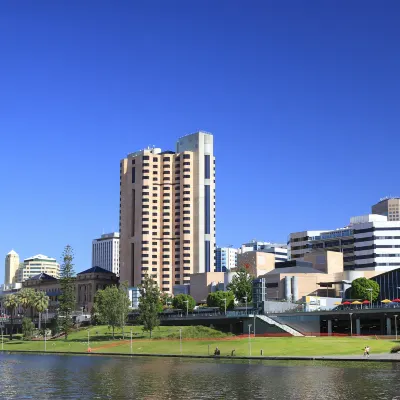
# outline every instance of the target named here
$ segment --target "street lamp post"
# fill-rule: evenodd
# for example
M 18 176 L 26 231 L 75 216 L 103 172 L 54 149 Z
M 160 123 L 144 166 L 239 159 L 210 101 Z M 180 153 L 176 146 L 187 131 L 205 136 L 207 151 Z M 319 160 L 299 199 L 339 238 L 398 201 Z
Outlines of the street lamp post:
M 247 301 L 248 297 L 246 296 L 242 298 L 245 300 L 246 304 L 246 316 L 247 314 Z
M 47 350 L 47 327 L 48 313 L 48 309 L 46 309 L 46 317 L 45 322 L 44 337 L 45 353 Z
M 88 329 L 88 343 L 87 341 L 88 350 L 89 352 L 90 346 L 90 332 Z
M 182 330 L 181 328 L 179 329 L 180 333 L 180 353 L 182 356 Z
M 132 327 L 130 330 L 130 352 L 132 355 Z
M 370 297 L 371 309 L 372 307 L 372 294 L 373 290 L 374 289 L 370 288 L 365 289 L 370 292 Z
M 186 300 L 182 302 L 186 303 L 187 312 L 186 313 L 187 318 L 188 316 L 188 305 L 189 301 L 187 300 Z
M 249 337 L 248 335 L 249 341 L 249 356 L 251 356 L 251 336 L 250 331 L 251 333 L 251 328 L 252 324 L 250 324 L 248 325 L 249 331 Z
M 353 335 L 352 324 L 352 314 L 354 313 L 349 313 L 350 317 L 350 326 L 351 332 L 350 330 L 351 333 L 351 337 Z
M 226 317 L 227 309 L 227 299 L 225 298 L 222 300 L 224 301 L 225 315 Z
M 395 336 L 397 342 L 397 340 L 397 319 L 398 315 L 394 315 L 395 321 Z

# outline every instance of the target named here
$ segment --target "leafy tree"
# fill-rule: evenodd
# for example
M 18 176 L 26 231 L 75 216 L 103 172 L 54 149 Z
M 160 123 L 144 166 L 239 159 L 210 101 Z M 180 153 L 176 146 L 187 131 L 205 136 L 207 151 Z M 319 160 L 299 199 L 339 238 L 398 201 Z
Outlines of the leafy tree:
M 234 308 L 234 294 L 230 291 L 215 291 L 217 292 L 210 293 L 207 298 L 207 306 L 212 307 L 219 307 L 221 311 L 225 311 L 225 303 L 224 299 L 226 299 L 226 309 L 229 310 Z
M 35 327 L 34 323 L 32 322 L 30 318 L 24 317 L 22 321 L 22 331 L 24 340 L 30 340 L 32 337 Z
M 54 336 L 58 334 L 60 332 L 61 328 L 61 322 L 59 317 L 57 313 L 53 318 L 52 317 L 48 325 L 48 329 L 52 330 L 51 331 L 51 335 Z
M 196 303 L 193 297 L 189 295 L 185 294 L 179 294 L 173 298 L 173 304 L 174 308 L 180 309 L 186 312 L 187 308 L 189 312 L 193 311 L 194 307 L 195 307 Z M 188 301 L 188 303 L 185 302 Z
M 231 282 L 227 287 L 229 291 L 232 291 L 235 297 L 238 302 L 243 302 L 244 297 L 247 297 L 247 301 L 249 304 L 252 300 L 252 289 L 253 277 L 247 272 L 245 268 L 240 268 L 237 273 L 233 278 Z
M 371 291 L 367 289 L 372 289 L 372 301 L 375 301 L 379 298 L 380 288 L 378 283 L 372 280 L 364 278 L 358 278 L 353 280 L 351 288 L 351 295 L 353 299 L 367 300 L 371 301 Z
M 35 295 L 35 291 L 33 289 L 29 288 L 23 288 L 17 293 L 18 301 L 21 306 L 23 310 L 23 314 L 26 318 L 27 316 L 27 310 L 28 308 L 33 306 L 34 299 Z
M 39 314 L 39 324 L 38 328 L 41 329 L 41 314 L 47 309 L 48 309 L 49 302 L 49 298 L 44 292 L 40 291 L 35 291 L 33 297 L 32 302 L 32 306 Z
M 119 288 L 115 285 L 104 288 L 106 289 L 97 291 L 94 303 L 94 312 L 101 323 L 106 324 L 112 329 L 112 335 L 114 340 L 115 327 L 123 328 L 124 327 L 129 310 L 129 298 L 124 287 Z
M 154 281 L 152 277 L 145 275 L 143 282 L 139 289 L 141 297 L 140 296 L 139 309 L 140 314 L 139 317 L 139 321 L 143 326 L 143 331 L 149 331 L 150 335 L 150 339 L 152 336 L 152 331 L 158 326 L 160 322 L 159 317 L 160 307 L 162 311 L 162 305 L 160 297 L 160 293 L 159 289 L 157 285 Z
M 62 318 L 61 322 L 62 330 L 65 335 L 65 340 L 67 340 L 69 332 L 71 331 L 73 325 L 72 318 L 72 313 L 75 309 L 76 302 L 75 295 L 75 289 L 74 266 L 73 261 L 74 257 L 73 248 L 68 244 L 65 248 L 62 256 L 63 260 L 60 270 L 60 282 L 61 294 L 59 298 L 59 308 Z
M 4 303 L 5 307 L 9 313 L 10 317 L 10 321 L 11 327 L 10 331 L 9 340 L 13 340 L 13 334 L 14 314 L 15 310 L 18 306 L 19 304 L 17 295 L 13 294 L 12 294 L 5 296 L 5 301 Z

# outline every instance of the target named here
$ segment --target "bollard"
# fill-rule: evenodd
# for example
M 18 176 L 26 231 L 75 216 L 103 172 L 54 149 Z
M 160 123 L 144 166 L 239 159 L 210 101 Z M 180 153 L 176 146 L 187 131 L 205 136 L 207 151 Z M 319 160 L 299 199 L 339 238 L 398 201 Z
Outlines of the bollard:
M 231 353 L 231 356 L 234 357 L 235 355 L 235 349 L 233 349 Z
M 260 354 L 262 357 L 263 355 L 263 349 L 261 349 Z
M 210 355 L 210 345 L 208 345 L 208 355 Z

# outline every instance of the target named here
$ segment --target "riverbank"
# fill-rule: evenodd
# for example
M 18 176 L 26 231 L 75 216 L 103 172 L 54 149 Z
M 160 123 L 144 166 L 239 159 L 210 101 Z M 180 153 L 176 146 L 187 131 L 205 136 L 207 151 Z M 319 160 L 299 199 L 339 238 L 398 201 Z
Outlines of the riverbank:
M 208 357 L 213 355 L 217 346 L 220 351 L 221 358 L 234 356 L 247 358 L 250 354 L 254 357 L 263 355 L 262 360 L 267 357 L 288 359 L 311 359 L 343 356 L 362 357 L 364 347 L 368 345 L 371 350 L 371 359 L 377 354 L 386 354 L 390 356 L 390 350 L 397 342 L 391 339 L 378 339 L 371 337 L 275 337 L 271 338 L 261 337 L 238 337 L 230 335 L 226 335 L 208 328 L 195 330 L 190 327 L 162 327 L 154 333 L 154 338 L 150 339 L 144 335 L 140 327 L 134 327 L 131 342 L 130 335 L 130 327 L 124 339 L 119 332 L 113 340 L 107 327 L 92 327 L 70 334 L 67 341 L 63 339 L 49 340 L 46 343 L 42 340 L 28 341 L 16 340 L 3 342 L 3 349 L 7 352 L 43 352 L 46 345 L 46 352 L 68 354 L 81 354 L 122 355 L 165 356 L 178 357 L 182 356 L 195 357 Z M 182 340 L 180 340 L 180 329 L 182 329 Z

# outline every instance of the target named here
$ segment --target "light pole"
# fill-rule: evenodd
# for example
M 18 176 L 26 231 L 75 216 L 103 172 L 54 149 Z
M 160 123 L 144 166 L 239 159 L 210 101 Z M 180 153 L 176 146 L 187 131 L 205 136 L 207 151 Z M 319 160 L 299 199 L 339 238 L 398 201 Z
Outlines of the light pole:
M 130 330 L 130 352 L 132 355 L 132 327 Z
M 248 335 L 249 339 L 249 356 L 251 356 L 251 334 L 250 336 L 251 328 L 252 324 L 250 324 L 248 325 L 249 331 L 249 337 Z
M 395 321 L 395 336 L 397 342 L 397 319 L 398 315 L 394 315 Z
M 44 335 L 45 353 L 47 350 L 47 325 L 48 313 L 48 309 L 46 309 L 46 315 L 45 324 Z
M 373 290 L 374 289 L 370 288 L 365 289 L 370 292 L 370 297 L 371 309 L 372 307 L 372 294 Z
M 186 300 L 182 302 L 186 303 L 187 312 L 186 313 L 187 318 L 188 316 L 188 305 L 189 301 L 187 300 Z
M 352 328 L 352 314 L 354 313 L 349 313 L 350 317 L 350 323 L 351 335 L 351 337 L 353 333 Z
M 180 333 L 180 353 L 182 356 L 182 330 L 181 328 L 179 329 Z
M 279 296 L 279 290 L 276 290 L 276 299 L 278 302 Z
M 223 299 L 224 303 L 225 311 L 225 315 L 226 317 L 227 309 L 227 299 L 225 298 Z
M 89 352 L 90 346 L 90 332 L 88 329 L 88 343 L 87 341 L 88 350 Z
M 246 304 L 246 316 L 247 314 L 247 301 L 248 297 L 246 296 L 242 298 L 245 300 Z

